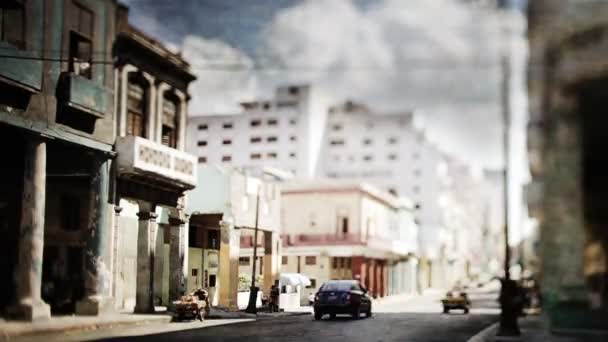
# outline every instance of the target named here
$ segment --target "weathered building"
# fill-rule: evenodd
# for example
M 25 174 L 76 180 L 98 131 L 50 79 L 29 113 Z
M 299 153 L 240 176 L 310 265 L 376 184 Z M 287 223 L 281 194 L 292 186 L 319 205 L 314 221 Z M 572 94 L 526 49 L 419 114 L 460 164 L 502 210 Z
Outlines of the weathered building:
M 187 239 L 184 192 L 194 188 L 197 182 L 195 157 L 185 152 L 188 99 L 188 86 L 195 78 L 188 64 L 181 56 L 170 51 L 160 43 L 129 24 L 127 7 L 119 6 L 117 13 L 117 37 L 114 45 L 115 71 L 116 117 L 115 125 L 117 157 L 114 170 L 116 177 L 114 202 L 119 205 L 115 211 L 114 272 L 116 281 L 113 288 L 119 308 L 129 309 L 134 306 L 135 312 L 145 313 L 154 312 L 154 306 L 167 304 L 181 295 L 185 289 L 185 266 Z M 121 215 L 121 207 L 132 208 Z
M 606 207 L 608 200 L 608 157 L 605 152 L 608 126 L 605 110 L 608 100 L 608 64 L 605 59 L 608 48 L 608 4 L 604 1 L 560 1 L 538 0 L 530 3 L 529 14 L 530 61 L 529 68 L 530 118 L 528 137 L 530 164 L 533 181 L 528 190 L 529 211 L 540 221 L 541 283 L 544 309 L 550 321 L 552 329 L 608 328 L 608 280 L 607 263 L 608 239 Z
M 111 291 L 110 235 L 109 224 L 111 218 L 110 191 L 114 136 L 113 65 L 109 63 L 115 35 L 116 1 L 13 0 L 0 2 L 0 13 L 3 19 L 0 45 L 2 52 L 0 59 L 0 141 L 3 147 L 3 159 L 0 168 L 0 248 L 4 252 L 0 262 L 0 272 L 6 280 L 0 283 L 0 313 L 6 317 L 33 320 L 50 317 L 51 312 L 75 312 L 81 314 L 97 314 L 112 308 Z

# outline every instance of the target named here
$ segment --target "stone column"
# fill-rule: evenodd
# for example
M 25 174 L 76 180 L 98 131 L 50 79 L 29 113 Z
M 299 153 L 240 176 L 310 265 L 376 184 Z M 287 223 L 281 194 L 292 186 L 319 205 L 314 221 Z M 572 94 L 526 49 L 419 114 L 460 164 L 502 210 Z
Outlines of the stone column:
M 239 274 L 239 266 L 238 262 L 240 245 L 240 232 L 235 229 L 232 221 L 220 221 L 220 228 L 219 276 L 219 298 L 218 305 L 232 310 L 238 310 L 237 299 Z
M 177 143 L 176 145 L 178 150 L 182 151 L 186 150 L 185 149 L 186 140 L 185 142 L 186 132 L 187 108 L 187 98 L 185 94 L 181 91 L 176 89 L 175 92 L 180 101 L 178 108 L 178 113 L 177 128 L 176 126 L 177 132 Z
M 186 230 L 186 220 L 178 217 L 169 217 L 169 242 L 170 246 L 169 257 L 169 301 L 177 300 L 181 296 L 185 294 L 186 285 L 185 282 L 186 271 L 185 256 L 185 252 L 187 247 Z
M 95 156 L 93 161 L 94 167 L 91 181 L 89 223 L 88 221 L 84 253 L 84 297 L 76 305 L 76 313 L 80 315 L 97 315 L 113 311 L 113 301 L 110 294 L 110 284 L 111 276 L 109 260 L 109 239 L 111 231 L 109 216 L 109 206 L 108 202 L 109 188 L 109 172 L 110 162 L 103 156 Z
M 119 218 L 123 208 L 117 205 L 114 206 L 113 227 L 114 234 L 113 237 L 113 245 L 112 262 L 113 266 L 112 268 L 113 272 L 112 291 L 112 296 L 115 302 L 115 308 L 118 303 L 122 301 L 122 291 L 119 290 L 122 285 L 123 284 L 118 282 L 121 273 L 122 263 L 118 260 L 122 260 L 121 255 L 122 255 L 121 244 L 121 238 L 119 230 Z M 121 305 L 117 307 L 123 307 Z
M 278 278 L 279 268 L 280 262 L 278 253 L 279 245 L 279 237 L 277 233 L 272 231 L 264 231 L 264 245 L 263 268 L 263 286 L 262 290 L 269 294 L 270 288 L 275 282 Z
M 41 319 L 50 318 L 50 307 L 42 300 L 41 295 L 42 266 L 43 260 L 46 187 L 46 143 L 38 137 L 31 137 L 26 140 L 25 149 L 24 182 L 22 196 L 22 206 L 20 230 L 18 245 L 18 263 L 15 271 L 16 293 L 16 303 L 7 310 L 7 315 L 12 318 L 30 321 Z
M 147 100 L 145 117 L 146 123 L 146 132 L 145 136 L 150 140 L 154 141 L 155 137 L 155 121 L 157 116 L 156 105 L 157 101 L 156 94 L 155 78 L 151 75 L 145 72 L 142 72 L 143 77 L 148 81 L 149 87 L 146 96 L 146 100 Z
M 155 238 L 157 227 L 155 208 L 154 204 L 144 202 L 140 202 L 138 215 L 139 219 L 137 249 L 137 266 L 136 289 L 136 303 L 134 311 L 137 313 L 154 313 L 154 299 L 153 294 L 154 272 L 155 246 Z
M 164 96 L 165 92 L 171 88 L 170 85 L 164 82 L 160 82 L 157 86 L 156 95 L 157 100 L 156 103 L 156 115 L 152 116 L 156 121 L 155 131 L 155 135 L 149 139 L 161 144 L 162 139 L 162 126 L 163 108 Z
M 119 76 L 120 80 L 120 113 L 119 117 L 117 121 L 118 127 L 118 136 L 122 137 L 126 136 L 127 124 L 127 109 L 128 87 L 128 74 L 131 72 L 136 72 L 137 68 L 134 66 L 129 64 L 125 64 L 122 68 Z
M 155 242 L 154 247 L 155 254 L 153 270 L 153 296 L 155 305 L 166 305 L 166 303 L 162 303 L 163 284 L 164 264 L 164 242 L 165 244 L 164 235 L 164 226 L 157 225 L 156 232 L 154 239 Z

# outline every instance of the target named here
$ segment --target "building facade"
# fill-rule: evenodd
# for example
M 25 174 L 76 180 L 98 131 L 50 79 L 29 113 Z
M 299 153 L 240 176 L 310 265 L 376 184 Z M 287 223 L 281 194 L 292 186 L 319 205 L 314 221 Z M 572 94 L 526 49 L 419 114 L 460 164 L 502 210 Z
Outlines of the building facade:
M 606 89 L 608 70 L 604 57 L 608 49 L 608 4 L 604 1 L 539 1 L 529 3 L 529 30 L 530 50 L 529 73 L 530 117 L 528 136 L 530 167 L 533 180 L 527 191 L 530 213 L 538 220 L 540 227 L 540 277 L 544 309 L 553 331 L 564 329 L 606 329 L 608 312 L 608 235 L 605 228 L 607 220 L 605 204 L 608 197 L 608 188 L 605 176 L 608 169 L 608 160 L 605 153 L 605 133 L 608 129 L 608 121 L 604 114 L 607 98 Z
M 115 124 L 113 87 L 114 81 L 113 64 L 103 62 L 110 60 L 115 36 L 116 1 L 57 1 L 28 0 L 24 1 L 3 1 L 0 8 L 3 17 L 0 65 L 0 139 L 4 148 L 4 158 L 0 171 L 0 232 L 2 236 L 0 247 L 4 251 L 0 269 L 6 280 L 0 284 L 0 314 L 7 317 L 28 320 L 44 319 L 55 313 L 99 314 L 112 308 L 111 287 L 111 232 L 109 223 L 112 215 L 110 186 Z
M 251 262 L 243 265 L 243 258 L 251 259 L 254 231 L 257 220 L 258 228 L 258 251 L 259 259 L 256 272 L 260 274 L 262 282 L 256 285 L 267 294 L 272 284 L 278 279 L 279 271 L 281 197 L 279 185 L 251 176 L 237 169 L 215 165 L 199 167 L 199 182 L 208 186 L 196 188 L 188 197 L 187 211 L 190 216 L 189 223 L 188 268 L 189 277 L 187 285 L 188 291 L 201 287 L 209 289 L 212 300 L 212 304 L 231 309 L 239 309 L 239 297 L 248 298 L 248 296 L 239 296 L 240 274 L 250 280 L 251 270 Z M 240 286 L 242 290 L 248 291 L 247 287 Z
M 329 180 L 301 181 L 295 180 L 282 184 L 283 207 L 282 254 L 282 271 L 289 273 L 301 273 L 309 277 L 312 283 L 302 294 L 304 303 L 310 293 L 314 293 L 322 283 L 331 279 L 359 279 L 369 290 L 372 295 L 379 297 L 397 293 L 417 291 L 417 274 L 418 228 L 414 221 L 412 205 L 372 186 L 356 182 Z
M 114 45 L 116 110 L 115 132 L 116 136 L 115 150 L 117 155 L 114 171 L 116 179 L 115 183 L 114 256 L 115 297 L 118 309 L 133 309 L 140 313 L 154 312 L 154 306 L 166 305 L 184 293 L 186 267 L 184 263 L 187 241 L 184 193 L 197 185 L 196 157 L 185 152 L 189 94 L 188 86 L 195 78 L 185 60 L 170 51 L 157 41 L 134 27 L 128 22 L 128 9 L 120 5 L 117 12 L 117 37 Z
M 443 184 L 440 173 L 442 167 L 445 168 L 445 159 L 442 153 L 426 139 L 424 132 L 414 126 L 414 114 L 409 112 L 380 114 L 375 113 L 363 104 L 348 101 L 329 108 L 320 152 L 318 174 L 325 178 L 355 180 L 372 184 L 397 196 L 406 196 L 413 201 L 416 209 L 415 218 L 420 228 L 420 254 L 423 258 L 422 272 L 427 274 L 421 278 L 423 287 L 438 287 L 445 286 L 444 269 L 445 260 L 444 241 L 440 238 L 445 234 L 443 224 L 443 212 L 439 202 Z
M 199 163 L 203 165 L 215 163 L 234 167 L 247 168 L 273 167 L 285 170 L 301 177 L 311 177 L 316 164 L 318 145 L 323 122 L 322 112 L 314 110 L 314 100 L 313 89 L 308 86 L 285 86 L 277 89 L 273 99 L 265 101 L 261 100 L 241 103 L 243 112 L 235 115 L 205 115 L 192 117 L 189 122 L 188 129 L 189 140 L 187 146 L 188 151 L 198 156 Z

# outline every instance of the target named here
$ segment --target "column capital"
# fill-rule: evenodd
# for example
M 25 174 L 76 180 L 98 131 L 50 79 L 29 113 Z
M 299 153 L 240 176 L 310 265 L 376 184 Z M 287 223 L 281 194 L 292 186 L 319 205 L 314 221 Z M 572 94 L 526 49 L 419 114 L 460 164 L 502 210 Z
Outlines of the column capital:
M 177 226 L 184 225 L 187 221 L 187 219 L 185 218 L 174 216 L 170 216 L 168 219 L 169 225 L 172 226 Z
M 125 64 L 124 64 L 121 69 L 121 73 L 125 74 L 125 75 L 131 72 L 135 72 L 138 71 L 138 68 L 131 64 L 127 64 L 129 63 Z
M 155 77 L 148 73 L 149 72 L 141 71 L 142 76 L 148 81 L 151 87 L 154 85 Z
M 158 215 L 154 212 L 147 212 L 143 211 L 145 212 L 138 212 L 137 215 L 140 221 L 151 220 L 151 221 L 156 220 L 156 219 Z
M 114 206 L 114 211 L 117 216 L 119 216 L 123 209 L 123 208 L 117 205 Z

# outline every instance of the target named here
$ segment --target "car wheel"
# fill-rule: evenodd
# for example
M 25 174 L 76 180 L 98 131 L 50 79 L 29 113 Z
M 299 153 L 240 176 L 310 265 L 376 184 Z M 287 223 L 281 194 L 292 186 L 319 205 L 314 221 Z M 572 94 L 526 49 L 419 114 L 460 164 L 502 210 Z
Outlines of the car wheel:
M 367 318 L 371 317 L 372 315 L 371 305 L 368 310 L 367 310 L 365 314 Z
M 464 314 L 468 314 L 469 312 L 469 308 L 464 308 Z
M 322 316 L 322 313 L 320 312 L 315 311 L 314 314 L 314 319 L 317 320 L 321 320 Z
M 332 320 L 336 318 L 336 314 L 335 313 L 331 313 L 333 314 L 330 314 L 330 319 L 332 319 Z
M 443 309 L 443 313 L 445 314 L 449 313 L 449 308 L 445 307 Z
M 353 319 L 360 319 L 361 312 L 360 307 L 361 306 L 358 306 L 353 309 L 352 316 Z

